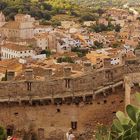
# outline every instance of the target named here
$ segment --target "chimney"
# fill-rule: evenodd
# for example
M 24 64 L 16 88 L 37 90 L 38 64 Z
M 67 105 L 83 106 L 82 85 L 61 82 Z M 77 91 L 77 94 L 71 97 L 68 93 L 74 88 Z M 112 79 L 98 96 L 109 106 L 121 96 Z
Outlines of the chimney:
M 33 69 L 27 69 L 26 68 L 25 73 L 26 80 L 33 80 Z
M 91 72 L 92 70 L 91 62 L 84 62 L 84 72 Z
M 15 71 L 11 70 L 8 70 L 7 73 L 7 81 L 11 81 L 14 80 L 15 76 Z
M 45 80 L 50 80 L 52 76 L 53 70 L 50 68 L 45 68 Z
M 71 67 L 64 67 L 64 77 L 69 77 L 71 75 L 72 69 Z

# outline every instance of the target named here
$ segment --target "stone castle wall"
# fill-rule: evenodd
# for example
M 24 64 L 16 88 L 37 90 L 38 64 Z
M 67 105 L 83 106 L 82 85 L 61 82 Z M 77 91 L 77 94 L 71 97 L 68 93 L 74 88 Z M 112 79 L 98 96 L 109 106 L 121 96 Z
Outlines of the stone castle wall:
M 124 66 L 120 66 L 110 69 L 105 69 L 97 71 L 92 71 L 88 73 L 84 73 L 80 75 L 73 76 L 69 74 L 59 79 L 52 79 L 50 78 L 43 81 L 33 80 L 15 81 L 13 80 L 0 82 L 0 102 L 11 101 L 15 101 L 19 102 L 22 100 L 32 100 L 45 99 L 49 99 L 51 100 L 55 98 L 59 98 L 72 97 L 90 95 L 94 95 L 95 91 L 101 88 L 110 84 L 113 84 L 122 80 L 123 80 L 123 76 L 125 72 Z
M 68 130 L 71 125 L 71 121 L 78 121 L 78 131 L 85 131 L 85 124 L 89 123 L 94 125 L 98 123 L 96 121 L 109 123 L 111 122 L 117 110 L 122 110 L 123 112 L 124 106 L 123 100 L 124 96 L 124 89 L 119 89 L 119 91 L 113 91 L 113 87 L 116 85 L 123 84 L 123 78 L 125 74 L 134 72 L 140 70 L 137 65 L 137 68 L 131 65 L 132 66 L 120 66 L 113 68 L 87 72 L 76 76 L 71 75 L 70 73 L 61 78 L 57 79 L 52 79 L 51 76 L 46 76 L 46 80 L 42 81 L 29 80 L 33 78 L 28 75 L 29 79 L 22 81 L 16 81 L 12 80 L 8 81 L 4 82 L 0 82 L 0 124 L 6 128 L 7 130 L 11 129 L 15 131 L 20 130 L 18 131 L 28 130 L 33 123 L 37 133 L 40 128 L 44 130 L 44 134 L 46 138 L 50 132 L 56 129 L 60 129 L 64 131 L 64 132 Z M 88 101 L 88 105 L 81 106 L 83 102 L 78 106 L 66 104 L 73 100 L 77 104 L 80 100 L 84 101 Z M 98 96 L 95 101 L 93 97 L 98 93 L 102 93 L 102 95 L 105 95 L 110 92 L 110 89 L 115 93 L 110 96 Z M 55 106 L 51 104 L 53 103 L 58 104 L 65 102 L 65 104 L 61 106 Z M 56 112 L 59 107 L 60 112 Z M 45 106 L 49 104 L 52 105 Z M 12 77 L 8 78 L 12 79 Z

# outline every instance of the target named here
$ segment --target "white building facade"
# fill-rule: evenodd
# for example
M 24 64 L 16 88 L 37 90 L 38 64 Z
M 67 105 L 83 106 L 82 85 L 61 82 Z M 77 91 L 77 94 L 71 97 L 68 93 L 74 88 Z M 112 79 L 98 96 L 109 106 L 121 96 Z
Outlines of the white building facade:
M 17 58 L 21 58 L 34 57 L 35 56 L 35 52 L 30 48 L 29 47 L 21 46 L 13 44 L 7 44 L 2 46 L 1 47 L 1 59 L 8 59 Z

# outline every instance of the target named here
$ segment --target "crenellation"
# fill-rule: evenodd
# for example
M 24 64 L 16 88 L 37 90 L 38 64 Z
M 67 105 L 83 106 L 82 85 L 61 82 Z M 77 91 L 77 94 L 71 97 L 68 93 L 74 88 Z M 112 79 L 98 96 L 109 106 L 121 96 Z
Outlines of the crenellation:
M 45 80 L 50 80 L 52 77 L 53 73 L 53 69 L 49 68 L 46 68 L 45 71 L 46 75 L 45 76 Z
M 33 69 L 26 69 L 25 72 L 25 79 L 28 80 L 33 80 L 34 76 L 33 73 Z
M 64 74 L 64 77 L 68 77 L 71 76 L 72 70 L 72 68 L 70 67 L 64 67 L 64 72 L 63 70 Z
M 6 74 L 7 74 L 7 81 L 11 81 L 14 80 L 15 76 L 15 71 L 11 70 L 8 70 Z
M 85 73 L 93 71 L 92 70 L 92 66 L 91 62 L 84 62 L 83 67 Z
M 33 70 L 31 69 L 27 69 L 26 72 L 26 80 L 12 81 L 1 81 L 0 84 L 0 98 L 3 99 L 13 99 L 16 101 L 23 101 L 24 99 L 29 100 L 29 99 L 33 100 L 40 99 L 52 99 L 59 98 L 72 97 L 90 95 L 94 95 L 94 93 L 104 87 L 107 87 L 109 85 L 114 84 L 118 82 L 123 80 L 123 77 L 125 73 L 125 66 L 119 66 L 121 67 L 117 67 L 109 69 L 105 69 L 99 70 L 95 72 L 91 72 L 85 75 L 84 73 L 74 77 L 70 67 L 64 67 L 65 77 L 55 79 L 51 79 L 52 73 L 52 69 L 48 68 L 46 71 L 47 78 L 50 81 L 46 80 L 37 80 L 33 79 Z M 73 77 L 68 77 L 71 75 Z

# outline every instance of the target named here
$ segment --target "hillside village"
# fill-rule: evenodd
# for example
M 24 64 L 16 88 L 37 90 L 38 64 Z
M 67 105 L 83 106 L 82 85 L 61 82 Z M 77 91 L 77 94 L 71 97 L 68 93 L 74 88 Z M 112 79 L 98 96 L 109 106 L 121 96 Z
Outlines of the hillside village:
M 101 123 L 109 125 L 113 119 L 116 111 L 120 110 L 124 111 L 124 75 L 140 71 L 140 16 L 138 12 L 133 9 L 125 8 L 111 7 L 104 10 L 98 10 L 98 15 L 95 20 L 87 15 L 81 18 L 85 20 L 81 20 L 59 20 L 60 23 L 56 25 L 48 24 L 42 24 L 42 20 L 36 18 L 28 13 L 24 13 L 20 12 L 15 14 L 13 19 L 7 19 L 7 14 L 6 16 L 2 10 L 0 13 L 0 106 L 0 110 L 4 109 L 4 113 L 0 112 L 1 118 L 0 123 L 6 128 L 7 136 L 15 134 L 18 138 L 18 140 L 24 140 L 24 137 L 29 131 L 30 139 L 34 132 L 31 128 L 33 127 L 37 133 L 39 140 L 62 140 L 63 135 L 71 126 L 76 132 L 77 140 L 92 140 L 94 132 L 91 129 L 95 129 L 96 125 Z M 138 91 L 134 87 L 131 92 Z M 58 139 L 53 136 L 61 137 Z
M 138 20 L 139 15 L 134 15 L 130 14 L 125 10 L 112 8 L 107 11 L 102 15 L 98 21 L 84 21 L 82 27 L 80 24 L 73 21 L 61 21 L 61 25 L 55 28 L 51 26 L 45 25 L 40 25 L 39 22 L 29 15 L 19 14 L 15 15 L 14 21 L 6 21 L 3 12 L 0 13 L 0 27 L 1 33 L 0 40 L 0 44 L 1 52 L 0 50 L 1 58 L 0 64 L 1 70 L 1 78 L 2 80 L 7 70 L 11 70 L 15 71 L 17 76 L 22 74 L 23 71 L 30 66 L 32 68 L 44 69 L 55 65 L 60 67 L 64 65 L 82 65 L 86 62 L 90 62 L 92 66 L 96 69 L 101 69 L 105 68 L 105 62 L 108 61 L 112 67 L 120 65 L 124 65 L 127 59 L 136 59 L 136 53 L 139 48 L 139 18 Z M 94 26 L 102 26 L 106 27 L 110 24 L 119 27 L 118 29 L 108 30 L 98 31 L 98 32 L 90 30 Z M 20 69 L 16 68 L 17 67 L 12 68 L 6 64 L 13 63 L 13 61 L 17 63 L 17 66 L 20 65 Z M 112 21 L 110 22 L 105 18 L 111 15 Z

